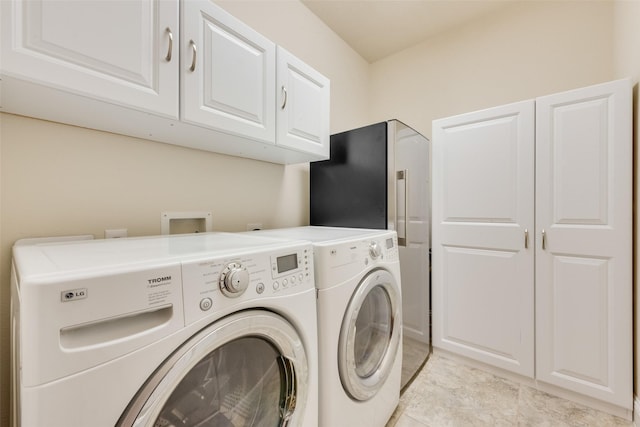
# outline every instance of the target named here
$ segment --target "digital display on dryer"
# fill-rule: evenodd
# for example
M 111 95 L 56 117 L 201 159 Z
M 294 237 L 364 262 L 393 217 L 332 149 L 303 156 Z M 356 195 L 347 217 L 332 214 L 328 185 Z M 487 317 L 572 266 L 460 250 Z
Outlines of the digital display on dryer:
M 277 257 L 276 261 L 277 265 L 277 272 L 280 274 L 297 268 L 298 266 L 297 254 L 293 253 L 295 254 L 286 255 L 286 256 Z

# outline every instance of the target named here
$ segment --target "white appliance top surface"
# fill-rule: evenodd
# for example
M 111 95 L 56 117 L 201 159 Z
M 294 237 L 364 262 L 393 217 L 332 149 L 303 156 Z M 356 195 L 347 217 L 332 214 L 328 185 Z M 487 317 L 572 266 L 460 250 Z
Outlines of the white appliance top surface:
M 34 244 L 16 244 L 13 249 L 15 263 L 22 277 L 72 272 L 93 269 L 106 269 L 118 266 L 132 266 L 138 264 L 153 262 L 178 262 L 201 257 L 213 258 L 265 251 L 286 249 L 297 244 L 302 245 L 307 242 L 295 242 L 244 233 L 227 233 L 216 232 L 210 233 L 132 238 L 87 240 Z
M 289 239 L 310 241 L 315 245 L 330 245 L 349 241 L 379 237 L 389 237 L 396 232 L 389 230 L 335 227 L 313 226 L 300 227 L 277 229 L 254 231 L 245 234 Z

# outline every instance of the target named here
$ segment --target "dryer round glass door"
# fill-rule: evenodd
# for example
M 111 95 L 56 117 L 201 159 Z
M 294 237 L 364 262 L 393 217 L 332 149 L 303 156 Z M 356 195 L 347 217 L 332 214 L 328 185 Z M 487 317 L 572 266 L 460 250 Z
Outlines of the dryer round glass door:
M 367 400 L 374 396 L 388 377 L 392 369 L 397 353 L 401 335 L 400 297 L 399 288 L 391 274 L 386 270 L 373 270 L 359 284 L 350 301 L 343 320 L 339 341 L 339 373 L 344 388 L 352 398 L 362 401 Z
M 301 340 L 291 325 L 279 316 L 265 311 L 251 311 L 233 315 L 211 325 L 193 337 L 161 365 L 140 391 L 118 423 L 123 426 L 204 426 L 237 427 L 241 426 L 286 425 L 290 420 L 295 426 L 304 412 L 307 392 L 308 376 L 307 360 Z

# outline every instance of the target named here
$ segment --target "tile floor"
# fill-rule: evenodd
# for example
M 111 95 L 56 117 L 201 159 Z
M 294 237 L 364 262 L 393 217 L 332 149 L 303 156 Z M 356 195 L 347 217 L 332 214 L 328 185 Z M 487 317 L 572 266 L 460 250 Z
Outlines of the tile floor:
M 403 354 L 401 378 L 401 388 L 405 387 L 422 367 L 428 357 L 430 350 L 429 344 L 423 343 L 403 336 L 402 344 L 403 348 Z
M 402 395 L 397 409 L 386 427 L 505 426 L 547 426 L 551 427 L 586 426 L 610 427 L 621 426 L 634 426 L 631 422 L 537 390 L 529 386 L 498 377 L 482 370 L 464 365 L 459 362 L 449 359 L 444 355 L 432 354 L 424 367 Z

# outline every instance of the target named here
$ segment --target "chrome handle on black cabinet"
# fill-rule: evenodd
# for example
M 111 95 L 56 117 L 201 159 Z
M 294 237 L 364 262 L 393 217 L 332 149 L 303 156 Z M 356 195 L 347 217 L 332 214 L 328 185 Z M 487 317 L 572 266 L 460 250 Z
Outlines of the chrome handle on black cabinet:
M 404 192 L 404 237 L 398 237 L 398 243 L 399 245 L 407 247 L 409 243 L 408 229 L 409 219 L 409 196 L 408 192 L 409 186 L 409 171 L 410 170 L 406 169 L 401 171 L 397 171 L 396 176 L 397 181 L 403 180 L 405 181 Z M 397 218 L 397 212 L 396 215 Z
M 192 56 L 192 60 L 191 65 L 189 69 L 192 72 L 194 72 L 196 68 L 197 55 L 197 51 L 195 42 L 192 40 L 190 40 L 190 47 L 191 45 L 193 55 Z
M 167 32 L 169 40 L 169 44 L 167 53 L 165 57 L 166 62 L 170 62 L 172 58 L 173 37 L 171 29 L 168 26 L 165 31 Z
M 546 233 L 544 229 L 542 231 L 542 250 L 546 250 Z
M 287 90 L 286 89 L 284 85 L 282 86 L 283 102 L 283 103 L 281 107 L 282 110 L 284 110 L 286 106 L 288 98 Z

